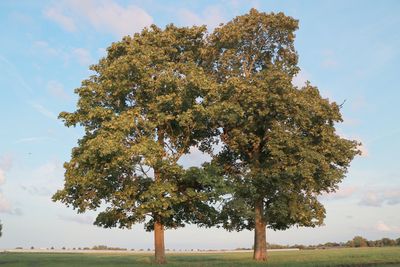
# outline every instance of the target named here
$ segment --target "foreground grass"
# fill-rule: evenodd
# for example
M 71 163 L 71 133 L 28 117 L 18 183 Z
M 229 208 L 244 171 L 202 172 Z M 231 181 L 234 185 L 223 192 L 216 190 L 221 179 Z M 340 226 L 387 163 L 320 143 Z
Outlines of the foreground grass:
M 273 252 L 269 253 L 269 259 L 268 263 L 256 263 L 251 260 L 252 253 L 232 253 L 210 254 L 167 254 L 169 264 L 164 266 L 191 266 L 195 267 L 206 266 L 219 266 L 223 267 L 234 266 L 260 266 L 264 265 L 271 266 L 376 266 L 400 266 L 400 247 L 393 248 L 370 248 L 348 249 L 315 250 L 301 251 L 279 252 Z M 13 267 L 16 266 L 64 267 L 97 266 L 101 267 L 130 266 L 134 267 L 141 266 L 154 266 L 152 254 L 91 254 L 69 253 L 0 253 L 0 267 L 7 266 Z

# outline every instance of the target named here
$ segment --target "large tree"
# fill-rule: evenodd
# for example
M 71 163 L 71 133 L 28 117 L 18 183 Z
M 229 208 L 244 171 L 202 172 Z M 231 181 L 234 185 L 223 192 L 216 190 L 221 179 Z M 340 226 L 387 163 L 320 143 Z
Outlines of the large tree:
M 204 139 L 213 135 L 209 126 L 210 117 L 204 103 L 205 96 L 213 87 L 213 83 L 200 66 L 200 56 L 204 43 L 205 27 L 180 28 L 170 25 L 163 30 L 154 25 L 131 37 L 127 36 L 120 41 L 112 44 L 107 50 L 107 56 L 91 67 L 95 74 L 82 82 L 82 86 L 75 91 L 79 96 L 76 112 L 62 112 L 60 116 L 68 127 L 79 125 L 85 129 L 85 133 L 73 150 L 70 161 L 65 164 L 65 187 L 53 196 L 53 201 L 60 201 L 82 212 L 91 209 L 101 209 L 94 223 L 99 226 L 128 228 L 137 223 L 144 223 L 147 230 L 154 230 L 155 252 L 156 263 L 165 263 L 164 228 L 174 228 L 183 226 L 186 221 L 208 225 L 212 224 L 212 216 L 208 212 L 214 209 L 207 204 L 216 196 L 213 183 L 217 180 L 216 176 L 209 175 L 196 168 L 184 169 L 178 162 L 181 156 L 187 153 L 192 146 L 199 146 L 205 150 L 211 146 Z
M 335 132 L 335 124 L 341 121 L 340 106 L 321 97 L 317 88 L 308 83 L 300 89 L 292 85 L 292 78 L 298 73 L 297 54 L 294 48 L 294 32 L 298 26 L 298 21 L 281 13 L 275 14 L 268 14 L 252 9 L 248 14 L 238 17 L 216 29 L 209 39 L 209 51 L 206 63 L 208 69 L 218 82 L 220 88 L 214 94 L 214 103 L 211 109 L 215 117 L 216 127 L 221 128 L 222 151 L 214 157 L 214 162 L 221 166 L 230 188 L 230 198 L 226 198 L 221 216 L 225 228 L 229 230 L 254 229 L 254 260 L 267 260 L 266 247 L 266 227 L 276 230 L 288 228 L 292 225 L 313 227 L 322 224 L 325 216 L 325 209 L 316 197 L 322 193 L 334 191 L 346 172 L 350 162 L 357 153 L 357 142 L 342 138 Z

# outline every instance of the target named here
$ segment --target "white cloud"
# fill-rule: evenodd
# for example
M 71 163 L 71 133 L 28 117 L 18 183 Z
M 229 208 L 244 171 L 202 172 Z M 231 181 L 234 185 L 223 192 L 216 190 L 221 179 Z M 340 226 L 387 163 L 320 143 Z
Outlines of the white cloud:
M 376 230 L 386 232 L 390 231 L 390 227 L 386 225 L 383 221 L 379 221 L 376 225 L 375 228 Z
M 49 9 L 51 12 L 47 11 L 47 16 L 52 15 L 51 18 L 67 30 L 71 31 L 73 28 L 73 21 L 87 22 L 98 31 L 112 33 L 118 36 L 129 35 L 140 31 L 145 27 L 151 25 L 153 21 L 152 17 L 143 9 L 134 5 L 123 6 L 111 0 L 87 0 L 83 1 L 79 0 L 71 0 L 69 1 L 64 1 Z M 66 11 L 69 16 L 65 15 Z
M 49 8 L 44 11 L 44 15 L 48 18 L 54 21 L 60 25 L 63 28 L 68 31 L 72 32 L 76 31 L 76 27 L 74 22 L 72 18 L 67 16 L 62 13 L 60 9 L 55 7 L 50 7 L 52 8 Z
M 47 89 L 49 92 L 49 93 L 58 98 L 64 100 L 69 100 L 70 98 L 70 96 L 66 93 L 62 84 L 56 81 L 52 80 L 47 83 Z
M 6 180 L 5 175 L 4 171 L 0 168 L 0 185 L 4 184 L 5 182 L 5 178 Z
M 0 191 L 0 213 L 7 213 L 11 212 L 11 206 L 8 200 L 4 198 L 4 197 Z
M 62 166 L 62 163 L 56 160 L 53 160 L 46 162 L 36 168 L 32 170 L 29 179 L 25 180 L 20 186 L 21 189 L 28 193 L 32 195 L 43 196 L 50 196 L 59 188 L 62 183 L 64 170 Z
M 359 204 L 365 206 L 379 207 L 382 205 L 383 201 L 376 192 L 369 192 L 365 194 L 364 195 L 361 200 Z
M 351 196 L 356 192 L 357 188 L 353 186 L 349 186 L 351 187 L 342 187 L 334 193 L 332 195 L 333 198 L 338 199 L 346 198 Z
M 76 48 L 72 50 L 72 53 L 73 55 L 81 65 L 88 65 L 92 63 L 93 61 L 91 57 L 91 55 L 89 51 L 83 48 Z
M 365 206 L 379 207 L 383 205 L 384 204 L 391 205 L 395 205 L 400 204 L 400 188 L 388 188 L 390 189 L 376 190 L 372 190 L 365 193 L 359 203 L 360 205 Z
M 196 25 L 200 26 L 201 25 L 207 25 L 208 29 L 211 30 L 218 26 L 219 24 L 224 22 L 226 20 L 222 14 L 221 10 L 219 7 L 211 6 L 205 9 L 200 15 L 188 9 L 182 9 L 178 11 L 179 17 L 182 23 L 189 26 Z
M 4 154 L 0 159 L 0 168 L 1 168 L 5 171 L 6 171 L 10 170 L 13 164 L 13 156 L 10 154 Z
M 396 226 L 390 226 L 385 223 L 386 222 L 380 221 L 375 225 L 375 230 L 376 230 L 380 232 L 391 232 L 400 233 L 400 227 Z
M 391 189 L 383 192 L 383 198 L 386 200 L 387 204 L 391 205 L 395 205 L 400 203 L 400 189 Z
M 62 164 L 61 164 L 56 161 L 48 161 L 34 170 L 33 173 L 35 177 L 49 177 L 55 175 L 57 171 L 62 170 Z
M 357 191 L 357 187 L 352 186 L 348 186 L 346 187 L 340 187 L 336 192 L 332 193 L 326 193 L 322 195 L 322 199 L 330 199 L 335 200 L 342 199 L 350 197 L 356 193 Z
M 33 43 L 33 46 L 35 50 L 35 53 L 37 53 L 37 49 L 39 49 L 45 53 L 52 56 L 56 56 L 60 54 L 61 52 L 61 51 L 54 48 L 50 46 L 47 42 L 42 40 L 38 40 Z

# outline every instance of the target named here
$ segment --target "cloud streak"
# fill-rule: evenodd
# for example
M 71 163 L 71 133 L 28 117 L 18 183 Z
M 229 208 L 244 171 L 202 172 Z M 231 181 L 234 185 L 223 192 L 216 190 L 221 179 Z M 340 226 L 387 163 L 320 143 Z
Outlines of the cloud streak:
M 30 102 L 31 106 L 37 111 L 41 114 L 48 118 L 56 120 L 57 119 L 57 115 L 51 111 L 46 108 L 42 105 L 38 103 L 32 102 Z
M 336 200 L 348 198 L 353 196 L 357 191 L 357 187 L 352 186 L 349 186 L 345 187 L 340 187 L 336 192 L 330 193 L 326 193 L 322 195 L 322 199 L 327 200 Z
M 383 221 L 379 221 L 375 226 L 374 229 L 380 232 L 387 232 L 400 233 L 400 227 L 396 226 L 388 225 Z
M 44 11 L 44 15 L 49 19 L 52 20 L 61 26 L 61 27 L 70 32 L 75 32 L 76 30 L 75 21 L 74 23 L 73 19 L 63 14 L 62 13 L 60 9 L 54 7 L 50 7 L 52 8 L 49 8 Z
M 390 205 L 395 205 L 400 204 L 400 188 L 396 188 L 387 189 L 379 191 L 377 190 L 369 191 L 365 193 L 364 194 L 361 199 L 359 203 L 359 205 L 363 206 L 376 207 L 380 207 L 385 204 Z
M 216 6 L 210 6 L 203 10 L 203 11 L 200 15 L 188 9 L 181 9 L 178 11 L 179 17 L 182 23 L 190 26 L 195 25 L 199 26 L 202 25 L 206 25 L 208 26 L 208 30 L 212 30 L 218 26 L 225 21 L 226 21 L 226 19 L 222 14 L 222 12 L 220 8 Z
M 82 1 L 74 0 L 64 1 L 47 9 L 44 14 L 48 18 L 54 21 L 66 30 L 71 32 L 76 30 L 75 24 L 85 22 L 98 31 L 111 33 L 118 36 L 122 36 L 141 31 L 145 27 L 150 26 L 153 22 L 153 18 L 143 9 L 135 5 L 131 5 L 123 6 L 112 0 L 97 0 L 99 1 L 89 0 Z
M 70 96 L 66 93 L 62 84 L 57 81 L 52 80 L 47 83 L 47 89 L 50 94 L 57 98 L 61 100 L 69 100 L 70 98 Z

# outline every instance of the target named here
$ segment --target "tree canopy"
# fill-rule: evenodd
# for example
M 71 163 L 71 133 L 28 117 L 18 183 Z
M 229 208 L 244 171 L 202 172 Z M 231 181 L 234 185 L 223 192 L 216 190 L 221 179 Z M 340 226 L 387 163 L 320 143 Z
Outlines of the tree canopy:
M 205 140 L 212 135 L 212 128 L 208 126 L 210 117 L 202 99 L 213 86 L 207 75 L 199 65 L 205 31 L 205 27 L 180 28 L 170 25 L 163 30 L 153 25 L 132 37 L 126 36 L 119 42 L 113 43 L 107 50 L 107 56 L 91 67 L 95 74 L 82 82 L 82 86 L 75 91 L 79 96 L 78 106 L 75 112 L 62 112 L 60 116 L 67 126 L 84 126 L 85 134 L 72 151 L 71 160 L 65 164 L 65 187 L 54 195 L 53 199 L 71 206 L 81 212 L 106 206 L 98 215 L 94 224 L 105 227 L 130 227 L 134 224 L 144 222 L 147 230 L 152 230 L 157 226 L 162 234 L 164 227 L 174 228 L 183 226 L 186 221 L 195 222 L 207 225 L 211 224 L 211 217 L 205 216 L 207 210 L 214 210 L 208 203 L 213 201 L 214 188 L 213 182 L 216 178 L 204 173 L 200 175 L 198 169 L 192 168 L 185 170 L 178 162 L 181 156 L 189 152 L 190 147 L 198 145 L 206 149 L 210 146 Z M 159 239 L 161 248 L 156 248 L 156 253 L 164 250 L 163 234 Z M 163 254 L 156 259 L 160 264 L 166 261 Z
M 316 197 L 322 193 L 334 191 L 343 178 L 352 159 L 358 153 L 357 142 L 343 138 L 336 133 L 335 124 L 342 121 L 339 105 L 321 97 L 317 88 L 309 83 L 298 89 L 291 81 L 299 69 L 297 65 L 297 54 L 294 48 L 294 32 L 297 28 L 297 21 L 281 13 L 271 14 L 262 13 L 252 9 L 249 14 L 237 17 L 230 22 L 216 29 L 210 37 L 210 56 L 208 60 L 209 70 L 219 83 L 213 108 L 217 127 L 222 129 L 220 137 L 223 143 L 223 149 L 214 159 L 215 163 L 223 168 L 230 189 L 231 196 L 225 203 L 222 213 L 222 225 L 229 230 L 255 229 L 255 260 L 266 260 L 265 226 L 275 230 L 286 229 L 293 225 L 304 226 L 312 226 L 321 225 L 325 216 L 325 209 Z
M 137 223 L 144 223 L 147 230 L 154 230 L 156 263 L 165 263 L 164 228 L 178 228 L 189 222 L 210 227 L 218 223 L 228 230 L 255 229 L 255 260 L 266 260 L 266 227 L 273 229 L 286 229 L 294 225 L 314 227 L 323 223 L 325 209 L 317 198 L 321 193 L 335 191 L 342 180 L 353 157 L 358 153 L 358 143 L 339 136 L 335 128 L 341 121 L 340 105 L 322 97 L 317 87 L 307 83 L 300 88 L 293 85 L 293 77 L 299 72 L 298 57 L 294 44 L 298 21 L 281 13 L 263 13 L 254 9 L 215 29 L 213 33 L 207 36 L 205 27 L 181 28 L 170 24 L 163 30 L 154 25 L 131 37 L 127 36 L 107 48 L 107 55 L 90 68 L 94 73 L 75 91 L 79 96 L 77 111 L 59 114 L 67 126 L 82 126 L 86 132 L 73 150 L 70 161 L 65 164 L 65 185 L 52 197 L 80 211 L 101 209 L 94 223 L 99 226 L 128 228 Z M 216 140 L 222 141 L 222 150 L 214 155 L 211 163 L 204 164 L 202 168 L 183 168 L 179 161 L 193 146 L 210 153 Z M 222 209 L 217 211 L 215 203 L 222 199 Z

